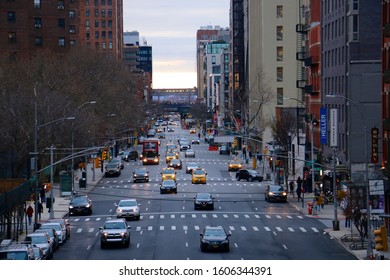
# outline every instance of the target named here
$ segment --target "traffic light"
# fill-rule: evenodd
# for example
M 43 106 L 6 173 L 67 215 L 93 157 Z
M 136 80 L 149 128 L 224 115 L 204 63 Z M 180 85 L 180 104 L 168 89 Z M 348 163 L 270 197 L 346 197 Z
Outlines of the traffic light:
M 103 150 L 102 155 L 102 160 L 107 160 L 108 156 L 107 154 L 107 150 Z
M 101 160 L 98 156 L 96 159 L 95 157 L 95 168 L 101 168 Z
M 238 141 L 235 137 L 233 144 L 233 147 L 237 147 L 238 145 Z
M 374 230 L 375 240 L 375 249 L 378 251 L 388 251 L 387 235 L 387 231 L 385 227 L 386 226 L 381 226 L 380 229 Z

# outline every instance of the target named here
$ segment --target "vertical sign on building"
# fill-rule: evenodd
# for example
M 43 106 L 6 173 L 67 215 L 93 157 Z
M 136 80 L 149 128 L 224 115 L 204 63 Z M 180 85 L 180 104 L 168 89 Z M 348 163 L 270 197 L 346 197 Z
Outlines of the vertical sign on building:
M 331 110 L 330 108 L 330 146 L 333 147 L 337 147 L 338 145 L 338 112 L 336 108 L 332 108 Z
M 323 144 L 327 144 L 327 112 L 326 108 L 321 108 L 320 111 L 320 143 Z
M 371 132 L 372 134 L 372 150 L 371 163 L 378 163 L 378 145 L 379 133 L 379 129 L 377 128 L 372 128 Z

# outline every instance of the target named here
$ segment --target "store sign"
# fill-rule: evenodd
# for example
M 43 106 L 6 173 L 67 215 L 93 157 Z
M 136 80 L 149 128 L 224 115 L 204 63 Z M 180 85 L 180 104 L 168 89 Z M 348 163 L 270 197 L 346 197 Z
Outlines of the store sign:
M 371 153 L 372 151 L 371 159 L 371 163 L 378 163 L 378 149 L 379 133 L 379 129 L 377 128 L 373 128 L 371 129 L 372 139 L 372 148 Z
M 330 110 L 330 146 L 333 147 L 337 147 L 338 145 L 338 113 L 337 109 L 333 108 L 331 109 Z
M 323 144 L 327 144 L 327 112 L 326 108 L 321 108 L 320 111 L 320 143 Z

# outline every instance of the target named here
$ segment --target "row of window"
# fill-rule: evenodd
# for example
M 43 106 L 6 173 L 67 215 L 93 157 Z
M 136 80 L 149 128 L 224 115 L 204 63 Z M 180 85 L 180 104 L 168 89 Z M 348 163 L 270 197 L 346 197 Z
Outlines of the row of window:
M 100 36 L 103 39 L 107 38 L 112 39 L 113 35 L 112 31 L 107 31 L 109 32 L 103 31 L 101 31 L 101 34 L 99 31 L 95 31 L 94 33 L 94 37 L 95 39 L 99 39 Z M 86 38 L 89 39 L 91 38 L 91 36 L 90 32 L 86 32 Z
M 95 28 L 99 28 L 99 25 L 103 28 L 109 27 L 107 28 L 112 28 L 113 24 L 112 26 L 112 20 L 107 20 L 109 21 L 103 20 L 102 19 L 99 23 L 99 20 L 95 20 L 94 22 L 94 26 Z M 86 20 L 86 27 L 90 27 L 91 26 L 90 24 L 90 20 Z
M 102 6 L 106 5 L 107 2 L 107 5 L 112 6 L 112 0 L 100 0 L 100 3 L 99 2 L 99 0 L 94 0 L 93 2 L 95 6 L 99 6 L 99 3 Z M 63 9 L 65 5 L 65 1 L 63 0 L 58 0 L 57 3 L 58 8 L 62 7 L 62 9 Z M 41 0 L 34 0 L 34 7 L 37 8 L 41 8 Z M 89 5 L 90 0 L 85 0 L 85 4 L 88 5 Z M 75 2 L 73 1 L 75 0 L 70 0 L 71 3 Z
M 100 5 L 104 6 L 107 2 L 107 5 L 112 5 L 112 0 L 100 0 Z M 99 4 L 99 0 L 94 0 L 93 2 L 95 6 L 98 6 Z M 85 4 L 88 5 L 89 5 L 90 1 L 91 0 L 85 0 Z M 91 1 L 92 3 L 92 0 Z
M 95 42 L 95 47 L 105 49 L 112 49 L 113 47 L 113 43 L 111 42 Z M 37 36 L 34 38 L 34 42 L 35 46 L 42 46 L 43 44 L 43 38 L 39 36 Z M 66 45 L 66 41 L 65 37 L 59 37 L 57 41 L 59 47 L 65 47 Z M 71 46 L 75 46 L 76 44 L 76 40 L 69 40 L 69 45 Z
M 105 9 L 101 9 L 100 12 L 101 17 L 106 17 L 107 14 L 107 17 L 112 17 L 112 9 L 108 9 L 106 15 L 106 11 Z M 99 9 L 94 9 L 94 15 L 95 17 L 99 17 Z M 89 17 L 90 15 L 90 11 L 88 8 L 86 11 L 86 17 Z

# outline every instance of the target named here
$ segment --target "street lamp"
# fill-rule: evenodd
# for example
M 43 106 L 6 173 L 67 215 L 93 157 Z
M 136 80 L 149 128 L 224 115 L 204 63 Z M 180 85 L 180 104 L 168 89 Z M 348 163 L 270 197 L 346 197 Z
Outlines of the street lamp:
M 314 124 L 315 120 L 312 116 L 310 119 L 310 125 L 311 143 L 311 157 L 312 175 L 311 177 L 312 181 L 312 186 L 314 192 L 315 190 L 315 175 L 314 156 Z M 289 100 L 294 100 L 298 102 L 304 106 L 305 108 L 306 106 L 306 104 L 300 100 L 295 98 L 289 97 L 285 97 L 282 99 Z M 302 199 L 302 208 L 304 204 L 303 200 Z
M 38 166 L 38 132 L 39 128 L 64 120 L 73 120 L 76 118 L 74 117 L 66 117 L 58 119 L 42 124 L 38 124 L 38 118 L 37 103 L 35 100 L 35 109 L 34 107 L 35 113 L 34 111 L 35 116 L 34 135 L 34 155 L 35 183 L 35 199 L 34 206 L 35 204 L 34 217 L 34 229 L 38 228 L 37 227 L 38 221 Z M 51 202 L 50 209 L 52 213 L 53 201 L 53 185 L 51 188 Z
M 368 147 L 367 134 L 367 124 L 366 119 L 360 110 L 358 106 L 354 101 L 347 97 L 342 95 L 331 95 L 327 94 L 326 97 L 335 98 L 342 98 L 349 102 L 355 106 L 360 116 L 364 123 L 365 145 L 365 172 L 366 188 L 366 192 L 367 224 L 367 237 L 368 241 L 367 250 L 367 258 L 368 258 L 372 255 L 371 240 L 371 212 L 370 205 L 369 182 L 368 175 L 369 177 L 368 166 L 368 150 L 367 145 Z
M 72 143 L 72 147 L 71 151 L 72 155 L 71 166 L 71 176 L 72 182 L 71 195 L 73 195 L 74 189 L 74 152 L 74 122 L 72 122 L 71 133 L 72 131 L 72 140 L 71 138 Z M 74 112 L 74 116 L 78 116 L 77 115 L 78 110 L 82 108 L 84 106 L 90 104 L 94 104 L 97 102 L 95 101 L 88 101 L 90 102 L 86 102 L 79 106 Z

